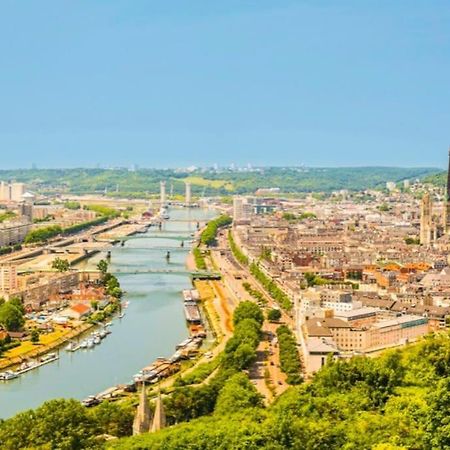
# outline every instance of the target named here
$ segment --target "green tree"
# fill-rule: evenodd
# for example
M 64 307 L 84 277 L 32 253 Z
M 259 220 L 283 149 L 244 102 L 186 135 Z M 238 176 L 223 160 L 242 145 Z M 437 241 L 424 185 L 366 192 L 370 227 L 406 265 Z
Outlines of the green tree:
M 41 407 L 33 411 L 27 411 L 5 421 L 0 424 L 0 441 L 4 450 L 13 450 L 29 448 L 39 448 L 69 450 L 82 450 L 94 447 L 94 437 L 99 431 L 97 424 L 89 417 L 88 412 L 77 400 L 59 400 L 46 401 Z
M 33 329 L 31 332 L 31 341 L 34 345 L 35 344 L 39 343 L 40 339 L 40 335 L 38 330 L 37 329 Z
M 104 275 L 107 273 L 108 269 L 108 263 L 106 260 L 102 259 L 98 262 L 97 267 L 97 269 Z
M 268 320 L 271 321 L 275 322 L 281 319 L 281 312 L 279 309 L 273 308 L 268 311 L 267 316 Z
M 215 414 L 224 415 L 236 412 L 243 409 L 263 406 L 262 405 L 262 397 L 251 383 L 246 375 L 242 373 L 237 373 L 227 380 L 218 397 L 215 409 Z
M 21 330 L 25 322 L 24 314 L 20 308 L 15 305 L 10 301 L 9 301 L 0 306 L 0 323 L 6 330 L 11 331 L 17 331 Z
M 102 430 L 108 434 L 119 437 L 131 435 L 132 431 L 132 426 L 135 410 L 131 405 L 118 403 L 104 402 L 97 407 L 89 410 L 89 414 L 93 421 Z
M 264 316 L 260 308 L 255 303 L 248 301 L 242 301 L 238 306 L 235 311 L 233 315 L 233 322 L 235 326 L 241 321 L 245 319 L 253 319 L 261 325 L 264 321 Z
M 67 272 L 70 268 L 70 264 L 68 260 L 59 258 L 60 257 L 56 257 L 53 261 L 51 267 L 56 270 L 60 272 Z

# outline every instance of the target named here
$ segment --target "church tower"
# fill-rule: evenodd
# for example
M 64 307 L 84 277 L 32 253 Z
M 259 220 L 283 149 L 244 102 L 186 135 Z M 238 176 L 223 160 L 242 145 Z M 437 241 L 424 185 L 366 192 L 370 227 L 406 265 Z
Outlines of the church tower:
M 146 391 L 145 385 L 143 382 L 139 403 L 133 423 L 133 435 L 137 435 L 149 432 L 151 427 L 152 417 L 147 396 Z
M 444 233 L 446 234 L 450 234 L 450 147 L 449 150 L 449 162 L 447 176 L 447 182 L 444 199 Z
M 427 246 L 431 244 L 430 243 L 432 238 L 432 202 L 429 193 L 425 193 L 422 199 L 421 205 L 420 226 L 420 243 Z
M 156 400 L 155 410 L 151 430 L 151 432 L 155 432 L 165 428 L 166 424 L 166 418 L 163 404 L 161 396 L 161 395 L 160 391 Z

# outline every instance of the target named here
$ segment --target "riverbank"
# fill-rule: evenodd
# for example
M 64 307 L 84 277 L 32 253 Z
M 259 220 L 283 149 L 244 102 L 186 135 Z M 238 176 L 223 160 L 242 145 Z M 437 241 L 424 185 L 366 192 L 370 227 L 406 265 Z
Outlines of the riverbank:
M 42 343 L 36 344 L 31 343 L 31 341 L 27 341 L 21 344 L 21 346 L 10 350 L 0 359 L 0 370 L 12 368 L 19 365 L 23 362 L 28 359 L 40 357 L 54 350 L 59 348 L 71 340 L 76 338 L 85 333 L 95 326 L 94 324 L 84 323 L 77 327 L 70 330 L 53 340 L 51 339 L 46 344 L 45 339 L 47 336 L 41 336 Z M 24 344 L 26 348 L 21 348 Z
M 112 386 L 127 385 L 132 379 L 134 374 L 160 357 L 170 359 L 179 344 L 188 338 L 188 334 L 181 293 L 186 289 L 192 289 L 189 271 L 185 269 L 190 246 L 180 247 L 180 241 L 189 242 L 196 231 L 196 222 L 209 220 L 216 215 L 216 211 L 205 209 L 188 210 L 184 209 L 171 209 L 170 214 L 171 219 L 162 223 L 162 227 L 153 226 L 145 233 L 140 233 L 124 240 L 124 244 L 111 247 L 110 272 L 116 274 L 125 293 L 124 301 L 130 302 L 123 318 L 116 317 L 112 321 L 111 334 L 95 348 L 71 352 L 62 351 L 58 361 L 27 373 L 17 379 L 0 384 L 1 418 L 7 418 L 27 408 L 34 408 L 51 399 L 66 397 L 82 400 L 91 395 L 104 392 Z M 81 263 L 81 269 L 94 270 L 98 261 L 106 257 L 103 253 Z M 166 260 L 167 251 L 172 252 L 170 261 Z M 191 363 L 182 366 L 183 371 Z

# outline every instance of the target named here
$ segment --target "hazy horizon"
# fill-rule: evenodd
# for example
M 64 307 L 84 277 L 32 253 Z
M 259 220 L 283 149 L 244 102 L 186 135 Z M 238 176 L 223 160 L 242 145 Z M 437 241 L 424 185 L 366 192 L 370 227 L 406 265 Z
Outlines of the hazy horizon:
M 93 170 L 127 170 L 131 171 L 146 170 L 190 170 L 194 167 L 198 170 L 209 170 L 215 168 L 212 166 L 198 166 L 194 164 L 186 166 L 167 166 L 163 167 L 151 166 L 142 166 L 138 164 L 138 167 L 133 167 L 133 165 L 115 166 L 99 166 L 101 167 L 81 165 L 53 167 L 49 166 L 45 167 L 9 167 L 0 166 L 0 172 L 4 171 L 35 170 L 74 170 L 78 169 Z M 351 165 L 339 166 L 335 165 L 331 166 L 282 165 L 251 165 L 251 169 L 285 168 L 290 169 L 298 168 L 299 169 L 350 169 L 383 168 L 414 169 L 447 170 L 447 167 L 428 166 L 416 165 L 405 166 L 397 165 L 359 165 L 349 166 Z M 234 170 L 241 169 L 248 169 L 247 165 L 236 165 Z M 218 170 L 229 170 L 231 166 L 222 166 L 218 165 Z

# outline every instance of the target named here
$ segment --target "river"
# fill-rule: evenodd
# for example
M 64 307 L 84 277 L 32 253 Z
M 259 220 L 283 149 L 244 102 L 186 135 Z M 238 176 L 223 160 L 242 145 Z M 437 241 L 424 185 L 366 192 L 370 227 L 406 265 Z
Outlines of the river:
M 96 394 L 112 386 L 131 381 L 133 375 L 160 356 L 168 357 L 175 352 L 175 345 L 187 337 L 188 333 L 184 317 L 181 291 L 192 286 L 188 273 L 184 273 L 186 258 L 189 251 L 190 234 L 196 230 L 196 221 L 209 219 L 217 215 L 215 211 L 204 209 L 172 209 L 170 213 L 170 220 L 164 223 L 162 231 L 152 226 L 147 233 L 134 236 L 127 239 L 124 246 L 116 246 L 112 250 L 110 271 L 116 273 L 123 289 L 127 292 L 124 300 L 130 301 L 123 318 L 113 320 L 112 333 L 105 338 L 102 343 L 91 350 L 80 350 L 72 354 L 61 349 L 59 360 L 23 375 L 17 379 L 0 383 L 0 418 L 7 418 L 23 410 L 36 407 L 48 400 L 60 397 L 82 399 L 92 394 Z M 132 274 L 133 270 L 142 271 L 148 270 L 169 269 L 175 273 L 144 273 Z M 99 254 L 84 263 L 88 267 L 95 267 L 97 261 L 105 255 Z M 171 252 L 170 263 L 165 258 L 167 250 Z M 180 247 L 181 240 L 185 240 L 185 248 Z

